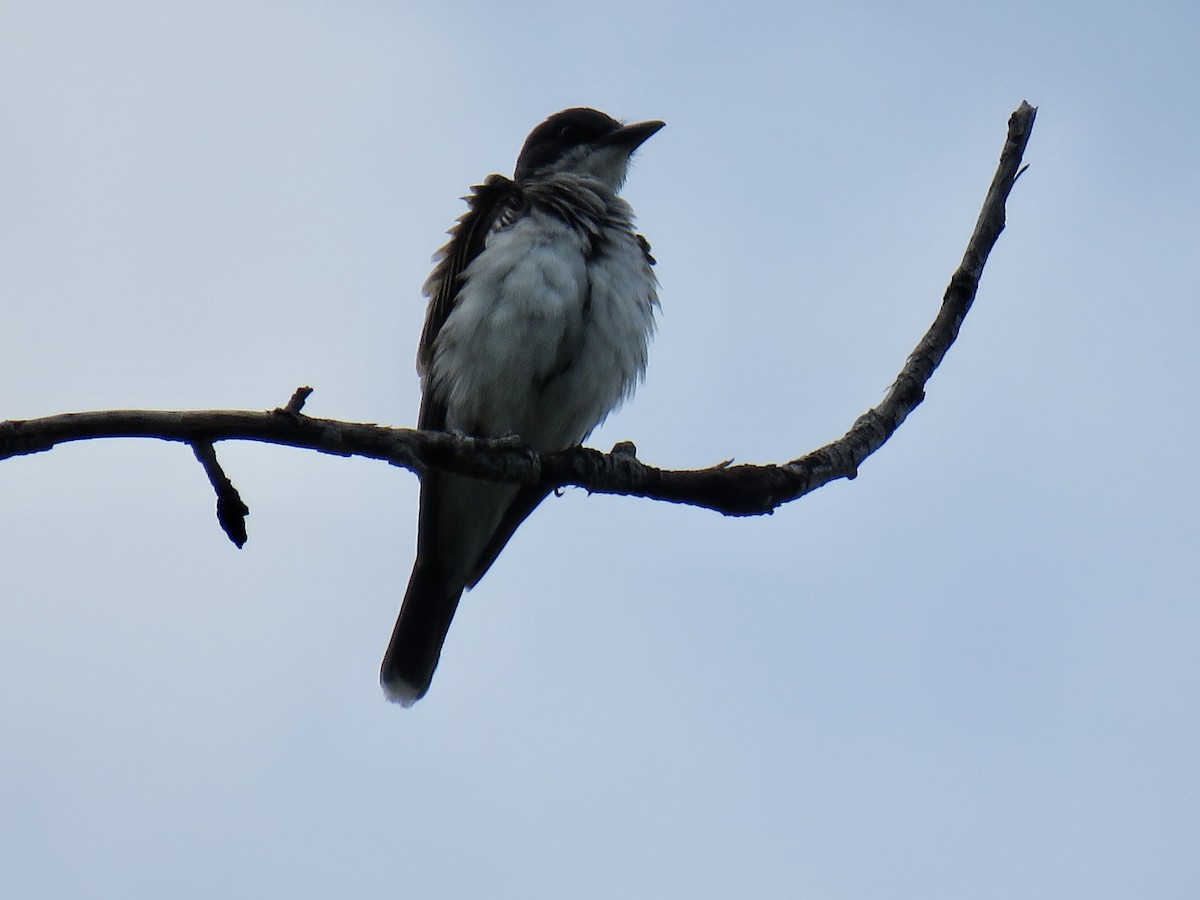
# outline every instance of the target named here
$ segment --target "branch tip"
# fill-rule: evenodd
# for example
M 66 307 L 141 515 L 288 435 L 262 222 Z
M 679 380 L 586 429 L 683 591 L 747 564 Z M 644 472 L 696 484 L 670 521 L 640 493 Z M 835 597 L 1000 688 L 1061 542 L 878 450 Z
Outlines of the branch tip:
M 250 512 L 235 487 L 225 474 L 217 459 L 212 442 L 197 441 L 192 443 L 193 452 L 205 471 L 217 497 L 216 510 L 219 525 L 236 547 L 241 549 L 248 540 L 246 517 Z

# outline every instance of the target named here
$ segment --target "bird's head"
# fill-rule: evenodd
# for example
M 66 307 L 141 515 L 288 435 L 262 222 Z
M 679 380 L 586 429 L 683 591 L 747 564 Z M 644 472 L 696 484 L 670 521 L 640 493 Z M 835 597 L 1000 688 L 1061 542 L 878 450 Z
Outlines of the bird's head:
M 527 138 L 516 164 L 514 179 L 519 182 L 534 177 L 562 173 L 585 175 L 599 179 L 616 192 L 624 182 L 630 157 L 635 150 L 665 124 L 656 120 L 625 125 L 603 113 L 589 108 L 573 108 L 556 113 L 537 126 Z

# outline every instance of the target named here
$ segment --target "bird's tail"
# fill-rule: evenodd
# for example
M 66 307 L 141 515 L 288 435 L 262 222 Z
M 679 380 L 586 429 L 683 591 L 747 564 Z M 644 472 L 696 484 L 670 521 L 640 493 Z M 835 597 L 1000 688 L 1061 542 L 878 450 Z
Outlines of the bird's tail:
M 395 627 L 381 666 L 380 682 L 388 699 L 410 707 L 428 691 L 441 651 L 463 590 L 462 584 L 455 585 L 438 566 L 419 558 L 413 570 Z

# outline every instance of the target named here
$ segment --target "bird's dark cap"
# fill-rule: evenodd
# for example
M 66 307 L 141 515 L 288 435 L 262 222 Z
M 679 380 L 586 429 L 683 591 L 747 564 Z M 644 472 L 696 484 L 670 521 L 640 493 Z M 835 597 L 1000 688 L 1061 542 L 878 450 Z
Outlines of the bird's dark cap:
M 519 181 L 560 158 L 571 149 L 584 144 L 607 145 L 622 145 L 632 152 L 665 124 L 660 121 L 649 121 L 625 125 L 598 110 L 580 107 L 561 111 L 551 116 L 537 126 L 529 135 L 518 158 L 514 178 Z

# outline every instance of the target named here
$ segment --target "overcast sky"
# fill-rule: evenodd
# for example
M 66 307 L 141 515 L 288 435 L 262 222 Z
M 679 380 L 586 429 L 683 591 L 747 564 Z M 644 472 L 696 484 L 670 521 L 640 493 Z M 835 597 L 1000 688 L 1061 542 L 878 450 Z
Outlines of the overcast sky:
M 0 2 L 0 419 L 109 407 L 271 409 L 308 383 L 311 415 L 411 426 L 419 398 L 413 359 L 425 307 L 419 289 L 470 184 L 511 168 L 528 129 L 559 108 L 589 104 L 624 119 L 668 122 L 639 152 L 625 192 L 659 261 L 662 310 L 646 384 L 592 439 L 593 447 L 633 439 L 645 461 L 665 468 L 789 460 L 836 437 L 880 397 L 935 314 L 994 171 L 1008 116 L 1023 98 L 1041 108 L 1007 221 L 959 340 L 929 385 L 927 400 L 859 474 L 761 519 L 729 520 L 701 510 L 572 491 L 543 505 L 460 608 L 430 694 L 410 711 L 385 703 L 376 675 L 413 558 L 417 480 L 403 469 L 268 446 L 220 445 L 220 457 L 251 508 L 249 545 L 238 552 L 217 528 L 208 481 L 186 447 L 147 441 L 87 442 L 0 463 L 0 894 L 7 897 L 826 898 L 1196 897 L 1200 890 L 1200 592 L 1196 586 L 1200 368 L 1200 6 L 1162 3 L 543 4 Z

